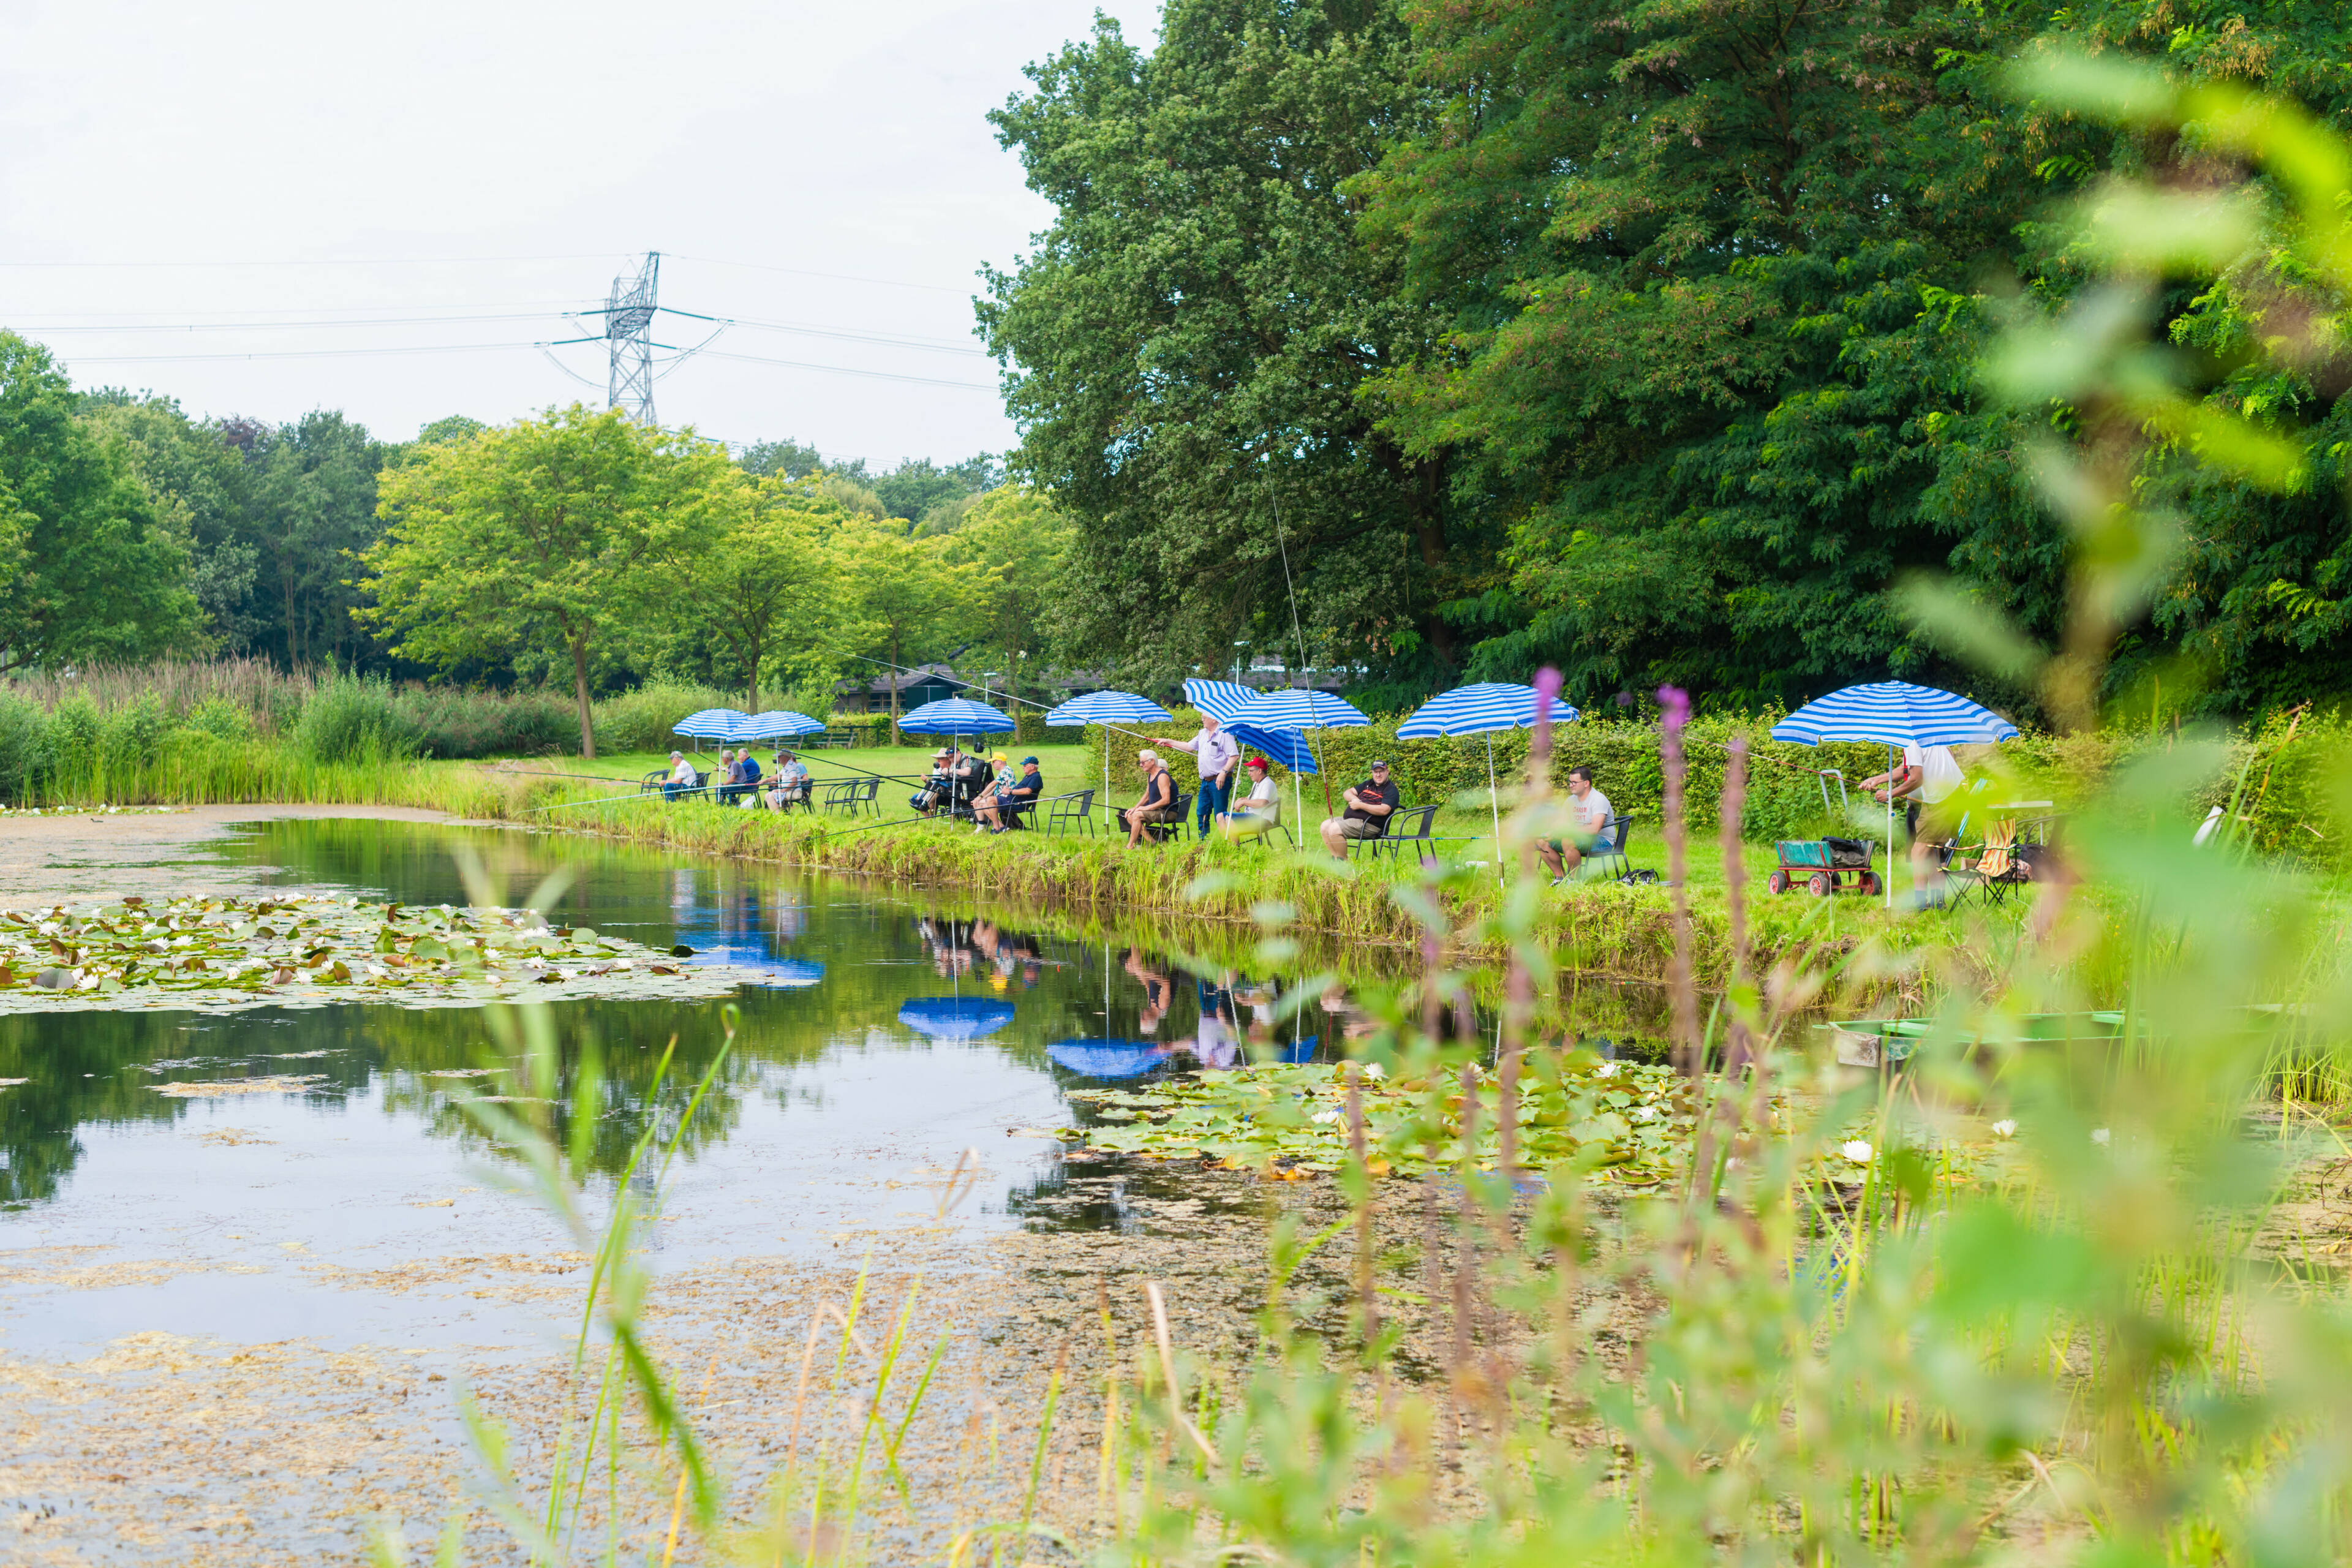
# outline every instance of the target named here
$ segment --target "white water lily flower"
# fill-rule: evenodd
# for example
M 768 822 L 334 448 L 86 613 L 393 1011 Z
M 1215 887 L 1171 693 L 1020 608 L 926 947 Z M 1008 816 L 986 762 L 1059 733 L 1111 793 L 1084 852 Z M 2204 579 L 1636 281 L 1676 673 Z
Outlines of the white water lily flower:
M 1378 1080 L 1385 1079 L 1385 1071 L 1381 1064 L 1375 1062 L 1363 1064 L 1362 1070 L 1364 1076 L 1370 1079 Z
M 1840 1152 L 1846 1160 L 1858 1164 L 1867 1164 L 1873 1160 L 1874 1152 L 1871 1144 L 1865 1141 L 1853 1140 L 1843 1144 Z
M 1996 1136 L 2006 1139 L 2015 1135 L 2017 1129 L 2016 1121 L 2010 1119 L 2004 1119 L 1992 1123 L 1991 1130 Z
M 1600 1063 L 1594 1070 L 1594 1076 L 1604 1079 L 1612 1078 L 1617 1075 L 1620 1065 L 1616 1060 L 1607 1060 Z
M 1310 1119 L 1314 1124 L 1335 1124 L 1342 1119 L 1342 1113 L 1337 1110 L 1328 1110 L 1315 1113 Z
M 618 971 L 626 971 L 634 968 L 634 961 L 625 958 L 616 961 L 612 967 Z
M 2090 1136 L 2095 1144 L 2105 1146 L 2110 1143 L 2111 1136 L 2110 1130 L 2106 1128 L 2093 1129 Z
M 1633 1114 L 1633 1119 L 1640 1122 L 1648 1122 L 1656 1120 L 1659 1113 L 1654 1108 L 1646 1105 L 1637 1109 Z
M 100 983 L 100 975 L 93 972 L 77 971 L 72 972 L 75 976 L 75 989 L 95 989 Z

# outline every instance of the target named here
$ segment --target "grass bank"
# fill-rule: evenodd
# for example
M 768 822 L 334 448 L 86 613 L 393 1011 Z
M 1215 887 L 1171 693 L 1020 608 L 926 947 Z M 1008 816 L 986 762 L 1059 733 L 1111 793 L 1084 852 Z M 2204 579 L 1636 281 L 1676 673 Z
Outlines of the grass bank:
M 908 786 L 884 784 L 885 822 L 746 811 L 638 795 L 625 784 L 665 760 L 650 752 L 583 763 L 528 758 L 494 763 L 421 762 L 325 764 L 267 742 L 174 737 L 179 742 L 93 776 L 89 797 L 121 804 L 289 803 L 394 805 L 754 862 L 827 870 L 910 886 L 1247 929 L 1267 910 L 1284 910 L 1295 928 L 1342 942 L 1412 947 L 1421 931 L 1398 890 L 1421 879 L 1416 865 L 1383 857 L 1338 863 L 1322 855 L 1185 839 L 1137 851 L 1109 836 L 979 835 L 960 825 L 890 822 Z M 1862 991 L 1917 995 L 1917 959 L 1957 950 L 1974 917 L 1894 914 L 1861 899 L 1763 895 L 1759 873 L 1770 864 L 1770 845 L 1748 844 L 1751 941 L 1763 964 L 1810 955 L 1818 967 L 1866 952 Z M 1673 952 L 1670 895 L 1666 887 L 1601 883 L 1538 889 L 1539 918 L 1561 968 L 1592 975 L 1653 981 L 1667 976 Z M 1449 808 L 1437 825 L 1457 859 L 1487 863 L 1453 877 L 1437 893 L 1452 931 L 1474 929 L 1501 905 L 1486 814 Z M 1728 979 L 1732 942 L 1721 853 L 1711 831 L 1696 837 L 1689 868 L 1696 976 L 1712 987 Z M 821 775 L 918 773 L 928 749 L 898 747 L 814 759 Z M 1079 776 L 1082 747 L 1033 747 L 1053 776 Z M 1664 871 L 1664 849 L 1655 839 L 1636 847 L 1638 863 Z M 1991 920 L 1995 948 L 2013 939 L 2013 916 Z
M 1384 857 L 1336 863 L 1324 855 L 1184 839 L 1135 851 L 1108 835 L 983 835 L 961 825 L 814 817 L 636 798 L 604 802 L 561 780 L 530 790 L 475 770 L 469 814 L 689 852 L 825 870 L 985 898 L 1013 898 L 1248 927 L 1273 908 L 1287 912 L 1293 928 L 1345 942 L 1415 946 L 1422 930 L 1397 891 L 1421 880 L 1417 865 Z M 1764 897 L 1759 875 L 1770 863 L 1770 846 L 1748 845 L 1751 940 L 1767 963 L 1807 952 L 1828 963 L 1873 946 L 1872 991 L 1916 991 L 1911 959 L 1956 947 L 1968 920 L 1940 915 L 1900 916 L 1855 898 Z M 1670 891 L 1664 887 L 1598 883 L 1539 889 L 1539 918 L 1563 968 L 1605 976 L 1656 981 L 1667 975 L 1672 955 Z M 1694 901 L 1695 963 L 1702 984 L 1727 980 L 1731 946 L 1722 856 L 1712 836 L 1694 847 L 1688 879 Z M 1437 892 L 1451 929 L 1461 931 L 1496 912 L 1504 892 L 1487 868 L 1454 875 Z M 1465 858 L 1493 860 L 1483 823 L 1465 811 L 1439 827 L 1464 839 L 1452 847 Z M 1653 849 L 1643 861 L 1664 869 L 1663 849 Z M 2004 915 L 1993 922 L 2005 934 L 2015 923 Z

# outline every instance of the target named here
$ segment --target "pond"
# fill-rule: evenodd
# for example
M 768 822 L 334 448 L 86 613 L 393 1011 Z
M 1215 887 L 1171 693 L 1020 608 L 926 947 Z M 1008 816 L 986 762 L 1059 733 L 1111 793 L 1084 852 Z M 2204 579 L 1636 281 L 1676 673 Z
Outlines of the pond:
M 1069 1088 L 1201 1065 L 1312 1058 L 1337 1016 L 1273 1016 L 1277 978 L 1195 972 L 1147 939 L 1057 936 L 991 913 L 771 868 L 674 859 L 590 840 L 400 822 L 327 819 L 257 823 L 202 844 L 151 872 L 165 895 L 190 874 L 413 904 L 467 901 L 457 855 L 479 857 L 518 903 L 553 875 L 569 876 L 550 916 L 757 973 L 735 996 L 737 1037 L 681 1146 L 656 1233 L 662 1268 L 744 1254 L 830 1255 L 847 1237 L 895 1220 L 929 1219 L 968 1240 L 1014 1226 L 1120 1225 L 1124 1180 L 1106 1198 L 1069 1192 L 1060 1145 L 1040 1133 L 1070 1121 Z M 300 1337 L 321 1344 L 531 1344 L 550 1326 L 461 1296 L 425 1314 L 410 1296 L 349 1287 L 450 1255 L 506 1256 L 556 1247 L 555 1230 L 531 1205 L 499 1192 L 500 1161 L 456 1104 L 464 1092 L 511 1086 L 483 1068 L 489 1037 L 479 1011 L 348 1005 L 227 1013 L 80 1013 L 0 1018 L 0 1078 L 27 1080 L 0 1091 L 0 1251 L 80 1260 L 66 1290 L 46 1278 L 0 1288 L 0 1342 L 17 1353 L 72 1357 L 142 1330 L 262 1342 Z M 600 1061 L 608 1108 L 594 1132 L 594 1163 L 613 1178 L 649 1123 L 666 1139 L 726 1036 L 721 1003 L 633 1000 L 557 1004 L 566 1059 Z M 979 1187 L 943 1215 L 940 1189 L 966 1150 L 978 1151 Z M 656 1089 L 654 1067 L 675 1037 L 676 1064 Z M 266 1077 L 290 1089 L 228 1093 Z

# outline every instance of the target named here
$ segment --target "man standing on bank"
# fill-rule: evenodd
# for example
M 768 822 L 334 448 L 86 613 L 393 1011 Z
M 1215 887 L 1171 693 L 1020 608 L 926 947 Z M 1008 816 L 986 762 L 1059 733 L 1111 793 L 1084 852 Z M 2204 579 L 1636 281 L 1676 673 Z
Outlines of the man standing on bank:
M 1224 733 L 1216 716 L 1203 714 L 1199 733 L 1190 742 L 1154 737 L 1154 743 L 1191 752 L 1195 756 L 1199 780 L 1196 799 L 1196 818 L 1200 838 L 1206 839 L 1218 816 L 1227 809 L 1232 782 L 1240 762 L 1239 747 L 1231 736 Z

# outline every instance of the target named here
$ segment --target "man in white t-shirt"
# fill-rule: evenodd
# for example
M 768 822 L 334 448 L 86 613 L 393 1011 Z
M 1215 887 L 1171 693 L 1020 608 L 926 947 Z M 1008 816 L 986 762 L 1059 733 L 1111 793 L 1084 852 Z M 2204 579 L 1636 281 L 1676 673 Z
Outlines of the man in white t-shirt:
M 1614 810 L 1607 796 L 1596 787 L 1591 767 L 1580 764 L 1571 769 L 1569 777 L 1570 831 L 1562 837 L 1538 841 L 1537 852 L 1553 874 L 1554 884 L 1568 878 L 1588 855 L 1606 855 L 1615 848 Z
M 1941 808 L 1963 784 L 1965 774 L 1948 745 L 1922 746 L 1906 745 L 1901 764 L 1889 773 L 1865 779 L 1863 786 L 1883 802 L 1890 798 L 1903 805 L 1915 883 L 1924 889 L 1940 883 L 1942 875 L 1940 851 L 1950 839 L 1956 825 Z

